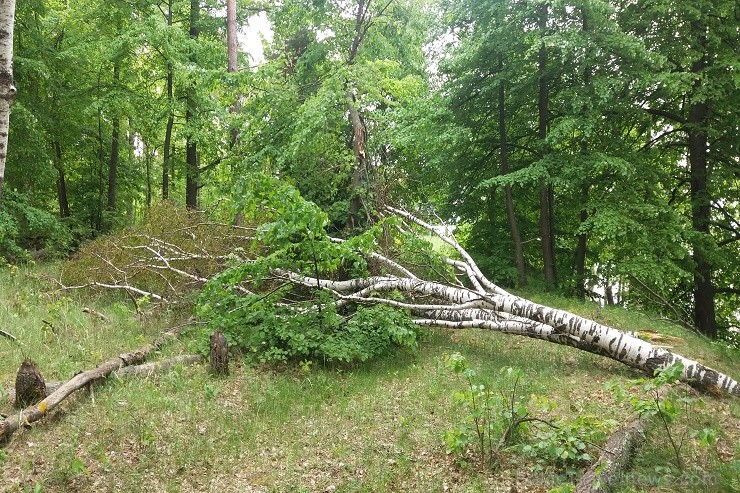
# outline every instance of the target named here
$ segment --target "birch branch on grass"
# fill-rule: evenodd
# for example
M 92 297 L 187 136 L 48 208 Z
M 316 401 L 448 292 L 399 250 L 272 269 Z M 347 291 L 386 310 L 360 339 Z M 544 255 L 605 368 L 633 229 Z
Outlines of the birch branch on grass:
M 21 426 L 30 424 L 42 419 L 68 397 L 78 390 L 95 381 L 104 378 L 113 372 L 127 366 L 141 364 L 149 354 L 180 334 L 185 324 L 169 330 L 160 335 L 156 340 L 134 351 L 117 356 L 105 362 L 93 369 L 81 372 L 66 382 L 36 405 L 28 407 L 19 414 L 10 415 L 0 423 L 0 443 L 9 439 Z

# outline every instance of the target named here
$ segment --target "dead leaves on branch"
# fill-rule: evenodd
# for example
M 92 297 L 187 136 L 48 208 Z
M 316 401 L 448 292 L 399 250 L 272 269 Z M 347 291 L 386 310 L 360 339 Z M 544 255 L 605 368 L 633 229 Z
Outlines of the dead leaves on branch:
M 75 257 L 65 265 L 58 283 L 64 289 L 76 289 L 93 288 L 125 291 L 136 305 L 142 299 L 157 302 L 167 302 L 179 300 L 189 293 L 196 291 L 215 274 L 222 271 L 230 260 L 244 260 L 254 240 L 254 228 L 214 221 L 201 212 L 184 210 L 169 203 L 164 203 L 151 209 L 145 222 L 141 225 L 126 229 L 119 233 L 99 238 L 85 245 Z

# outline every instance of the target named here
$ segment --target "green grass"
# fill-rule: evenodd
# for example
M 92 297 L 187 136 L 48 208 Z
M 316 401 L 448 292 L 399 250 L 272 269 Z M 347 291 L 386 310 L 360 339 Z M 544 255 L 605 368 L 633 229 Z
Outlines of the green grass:
M 232 376 L 214 380 L 204 367 L 179 368 L 143 379 L 109 380 L 66 401 L 57 411 L 28 430 L 19 431 L 0 453 L 0 491 L 87 492 L 192 491 L 237 492 L 322 492 L 508 491 L 513 484 L 521 491 L 547 491 L 562 481 L 553 466 L 538 474 L 531 474 L 532 462 L 513 453 L 504 454 L 495 469 L 446 456 L 442 433 L 460 421 L 461 413 L 452 396 L 463 387 L 459 379 L 443 366 L 443 354 L 457 351 L 465 355 L 481 377 L 497 388 L 501 368 L 516 367 L 525 373 L 519 395 L 544 394 L 557 403 L 553 418 L 582 413 L 625 420 L 632 416 L 604 387 L 605 381 L 638 377 L 636 372 L 613 361 L 544 342 L 471 330 L 457 332 L 433 331 L 416 354 L 400 353 L 360 366 L 295 368 L 254 367 L 241 360 L 232 365 Z M 102 297 L 90 299 L 83 293 L 59 293 L 40 276 L 53 274 L 53 267 L 0 271 L 0 327 L 18 337 L 18 344 L 0 337 L 0 386 L 12 387 L 18 365 L 26 355 L 36 360 L 48 380 L 60 380 L 152 340 L 162 330 L 190 313 L 175 313 L 141 320 L 125 298 Z M 731 491 L 739 431 L 740 407 L 736 401 L 703 396 L 692 404 L 684 425 L 696 429 L 719 424 L 729 430 L 712 451 L 704 449 L 694 440 L 686 440 L 687 467 L 704 471 L 718 484 L 705 491 Z M 655 322 L 645 315 L 573 302 L 559 297 L 537 295 L 536 301 L 564 308 L 629 331 L 650 328 L 683 338 L 678 353 L 697 358 L 739 377 L 738 356 L 668 325 Z M 671 463 L 658 433 L 637 458 L 635 474 L 655 474 L 655 467 Z M 153 360 L 188 351 L 188 340 L 170 343 Z M 107 323 L 82 312 L 83 306 L 93 306 L 111 319 Z M 674 491 L 658 484 L 626 491 Z M 10 413 L 7 402 L 0 402 L 0 411 Z

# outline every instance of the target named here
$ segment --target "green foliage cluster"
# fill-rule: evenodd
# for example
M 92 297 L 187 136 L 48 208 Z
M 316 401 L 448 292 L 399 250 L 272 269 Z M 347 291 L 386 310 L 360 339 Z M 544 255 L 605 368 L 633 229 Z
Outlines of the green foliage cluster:
M 727 0 L 707 1 L 698 8 L 690 2 L 658 0 L 644 6 L 614 2 L 541 3 L 532 1 L 458 0 L 441 2 L 445 27 L 455 35 L 439 65 L 441 90 L 428 97 L 425 112 L 418 111 L 398 139 L 406 153 L 416 153 L 421 164 L 407 167 L 441 203 L 444 215 L 471 226 L 466 247 L 494 281 L 506 286 L 521 284 L 559 288 L 568 293 L 652 310 L 696 328 L 710 337 L 737 325 L 739 250 L 736 115 L 740 106 L 736 78 L 728 68 L 737 63 L 737 54 L 728 48 L 736 41 L 734 3 Z M 542 251 L 554 251 L 554 274 Z M 618 297 L 599 295 L 607 288 L 620 292 Z
M 203 333 L 216 328 L 223 331 L 230 343 L 263 362 L 308 361 L 347 363 L 365 361 L 386 353 L 396 347 L 411 349 L 416 347 L 419 330 L 412 322 L 408 313 L 382 306 L 365 307 L 348 304 L 339 309 L 334 305 L 335 297 L 315 287 L 278 283 L 272 279 L 274 269 L 286 269 L 313 278 L 334 279 L 368 275 L 366 256 L 379 231 L 380 226 L 342 242 L 333 241 L 327 234 L 328 216 L 313 203 L 304 199 L 294 187 L 266 174 L 253 174 L 243 179 L 239 186 L 241 200 L 233 205 L 247 220 L 262 219 L 251 247 L 252 251 L 259 251 L 261 256 L 249 261 L 237 260 L 207 283 L 197 303 L 196 314 L 209 323 Z
M 288 294 L 286 289 L 275 291 L 267 295 L 255 295 L 243 296 L 231 290 L 215 287 L 219 281 L 214 280 L 203 293 L 197 309 L 198 315 L 208 321 L 210 327 L 217 327 L 224 332 L 230 344 L 246 352 L 262 363 L 302 362 L 313 361 L 329 363 L 350 363 L 363 362 L 387 353 L 394 348 L 416 349 L 418 331 L 407 314 L 387 307 L 356 307 L 350 315 L 339 314 L 329 305 L 320 310 L 312 311 L 307 303 L 290 306 L 281 306 L 281 300 Z M 310 301 L 322 303 L 322 296 L 314 296 Z M 207 299 L 218 299 L 217 303 L 203 301 Z
M 508 450 L 520 453 L 533 459 L 537 470 L 552 466 L 567 473 L 576 473 L 578 467 L 590 462 L 592 458 L 589 452 L 595 445 L 604 441 L 608 432 L 618 424 L 612 420 L 604 420 L 588 415 L 580 415 L 572 419 L 546 419 L 555 408 L 555 404 L 546 397 L 533 394 L 527 399 L 518 394 L 522 371 L 511 368 L 501 369 L 501 380 L 497 390 L 482 382 L 465 357 L 458 352 L 445 356 L 445 366 L 461 377 L 465 384 L 465 390 L 454 393 L 455 400 L 464 410 L 463 420 L 444 434 L 448 454 L 454 454 L 462 458 L 472 449 L 479 460 L 494 467 L 499 454 Z
M 0 210 L 0 262 L 13 263 L 26 261 L 32 259 L 31 254 L 51 258 L 59 257 L 68 254 L 75 243 L 75 239 L 67 224 L 63 223 L 58 217 L 42 209 L 32 205 L 28 197 L 13 190 L 5 190 L 3 200 L 3 206 Z

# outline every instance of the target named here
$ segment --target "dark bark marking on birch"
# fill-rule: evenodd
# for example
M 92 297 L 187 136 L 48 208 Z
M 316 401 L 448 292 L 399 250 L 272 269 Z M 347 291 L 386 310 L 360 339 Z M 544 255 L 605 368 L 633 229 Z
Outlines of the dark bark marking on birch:
M 619 337 L 616 344 L 615 351 L 619 351 L 619 349 L 621 345 L 624 334 L 620 333 Z
M 617 339 L 616 336 L 609 341 L 608 346 L 609 351 L 613 350 L 612 349 L 612 347 Z
M 665 367 L 671 357 L 666 354 L 658 355 L 648 358 L 645 363 L 645 366 L 652 372 L 659 368 Z

